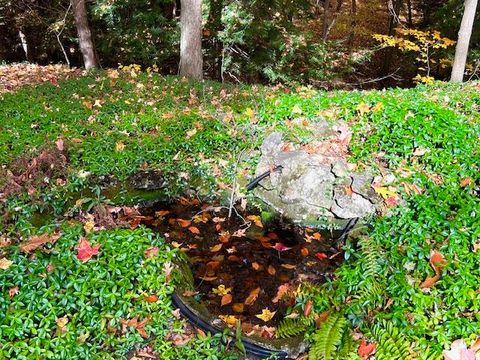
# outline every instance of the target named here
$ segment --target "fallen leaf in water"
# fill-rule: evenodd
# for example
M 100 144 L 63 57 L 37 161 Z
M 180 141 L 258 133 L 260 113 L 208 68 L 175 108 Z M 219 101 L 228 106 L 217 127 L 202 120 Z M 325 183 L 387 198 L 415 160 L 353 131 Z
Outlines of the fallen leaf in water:
M 232 301 L 232 295 L 230 294 L 226 294 L 222 296 L 221 301 L 221 306 L 224 306 L 230 304 Z
M 244 237 L 246 233 L 246 229 L 239 229 L 233 233 L 232 236 L 233 237 Z
M 261 289 L 259 286 L 251 291 L 249 295 L 244 302 L 245 305 L 250 305 L 254 303 L 258 297 L 259 293 L 260 293 Z
M 262 228 L 263 228 L 263 225 L 261 221 L 261 217 L 257 215 L 249 215 L 248 217 L 247 215 L 247 220 L 253 221 L 256 226 Z
M 288 247 L 286 246 L 282 243 L 278 242 L 279 243 L 274 243 L 276 244 L 272 246 L 272 248 L 280 252 L 286 251 L 292 249 L 292 247 Z
M 288 293 L 291 289 L 290 285 L 287 283 L 288 284 L 283 284 L 278 287 L 276 296 L 272 299 L 272 303 L 278 303 L 279 300 Z
M 226 220 L 225 218 L 215 217 L 211 220 L 215 223 L 220 223 L 225 221 Z
M 226 288 L 225 285 L 222 284 L 217 287 L 218 288 L 213 288 L 212 291 L 215 294 L 221 296 L 223 296 L 231 292 L 232 288 Z
M 274 316 L 276 312 L 277 311 L 272 312 L 268 309 L 263 309 L 261 314 L 254 315 L 258 318 L 264 321 L 265 322 L 270 321 Z
M 272 274 L 272 276 L 276 274 L 276 269 L 271 265 L 269 265 L 267 269 L 267 271 L 271 276 Z
M 229 242 L 231 234 L 230 236 L 230 233 L 228 231 L 224 231 L 219 234 L 219 241 L 223 243 L 225 243 Z
M 328 258 L 328 257 L 325 253 L 321 252 L 319 252 L 315 254 L 315 257 L 320 260 L 323 260 Z
M 358 349 L 358 354 L 362 359 L 366 359 L 371 355 L 375 353 L 376 348 L 376 344 L 374 343 L 368 343 L 363 339 Z
M 157 211 L 156 210 L 155 215 L 159 217 L 163 217 L 169 214 L 171 212 L 167 210 L 160 210 L 162 211 Z
M 29 253 L 45 244 L 50 243 L 54 243 L 60 238 L 60 234 L 58 233 L 57 233 L 50 235 L 46 233 L 45 234 L 33 236 L 29 238 L 29 240 L 24 244 L 19 247 L 22 252 Z
M 200 230 L 198 228 L 194 226 L 191 226 L 187 229 L 193 234 L 200 234 Z
M 262 269 L 262 265 L 261 265 L 257 262 L 253 262 L 252 264 L 252 268 L 257 271 L 261 270 Z
M 244 310 L 244 304 L 242 303 L 234 303 L 232 306 L 233 311 L 238 313 L 242 313 Z
M 176 220 L 179 225 L 184 228 L 186 228 L 190 226 L 191 225 L 191 221 L 189 220 L 182 219 L 178 219 Z
M 291 270 L 296 268 L 296 265 L 292 264 L 281 264 L 281 268 L 282 266 L 283 268 Z
M 215 245 L 211 247 L 210 246 L 210 251 L 212 252 L 216 252 L 220 251 L 223 245 L 223 244 L 220 243 L 220 244 Z
M 236 326 L 237 322 L 237 318 L 233 315 L 219 315 L 218 317 L 228 325 L 231 326 Z
M 302 255 L 303 256 L 307 256 L 309 255 L 309 251 L 306 247 L 302 247 L 300 250 L 300 251 Z
M 77 257 L 81 262 L 85 262 L 89 260 L 95 255 L 99 254 L 100 243 L 92 247 L 88 240 L 84 237 L 81 237 L 78 245 L 77 246 Z

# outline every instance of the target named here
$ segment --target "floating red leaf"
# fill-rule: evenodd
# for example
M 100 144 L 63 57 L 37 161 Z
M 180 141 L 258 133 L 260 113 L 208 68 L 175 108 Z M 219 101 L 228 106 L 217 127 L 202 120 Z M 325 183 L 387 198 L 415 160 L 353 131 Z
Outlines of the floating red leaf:
M 315 257 L 320 260 L 323 260 L 328 258 L 328 257 L 325 253 L 321 252 L 319 252 L 315 254 Z

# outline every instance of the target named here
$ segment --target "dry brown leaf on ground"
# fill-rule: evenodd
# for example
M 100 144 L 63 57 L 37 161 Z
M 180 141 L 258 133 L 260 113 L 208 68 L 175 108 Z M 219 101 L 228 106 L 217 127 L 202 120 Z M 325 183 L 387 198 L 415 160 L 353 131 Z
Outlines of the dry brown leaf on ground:
M 42 246 L 45 244 L 50 243 L 54 243 L 61 237 L 60 233 L 57 233 L 51 234 L 46 233 L 41 235 L 37 235 L 30 237 L 28 241 L 24 244 L 19 247 L 22 252 L 29 253 Z

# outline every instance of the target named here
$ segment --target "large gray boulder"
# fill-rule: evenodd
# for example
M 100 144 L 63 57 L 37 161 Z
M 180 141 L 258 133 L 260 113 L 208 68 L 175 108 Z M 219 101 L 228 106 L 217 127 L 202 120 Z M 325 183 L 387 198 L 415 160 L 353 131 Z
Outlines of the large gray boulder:
M 271 133 L 264 141 L 261 148 L 262 155 L 257 166 L 256 174 L 259 175 L 267 171 L 275 168 L 279 169 L 271 172 L 269 177 L 265 178 L 255 190 L 257 196 L 276 210 L 294 222 L 305 224 L 328 225 L 334 224 L 340 227 L 350 219 L 367 217 L 375 214 L 381 205 L 382 201 L 371 186 L 374 177 L 366 172 L 358 173 L 349 170 L 349 165 L 343 155 L 336 155 L 328 150 L 322 152 L 323 143 L 320 144 L 318 153 L 309 153 L 299 150 L 283 152 L 284 144 L 281 133 Z M 339 135 L 331 131 L 328 136 L 333 137 Z M 339 146 L 339 142 L 333 144 Z

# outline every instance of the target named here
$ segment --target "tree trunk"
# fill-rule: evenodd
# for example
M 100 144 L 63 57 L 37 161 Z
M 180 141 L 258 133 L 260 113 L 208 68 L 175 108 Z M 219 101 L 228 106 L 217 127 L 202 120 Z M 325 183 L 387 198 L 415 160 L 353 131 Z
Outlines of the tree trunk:
M 350 13 L 351 17 L 351 27 L 349 36 L 347 44 L 350 52 L 352 51 L 354 43 L 355 33 L 357 21 L 357 7 L 356 0 L 351 0 L 351 9 Z
M 413 19 L 412 8 L 412 4 L 411 0 L 408 0 L 407 3 L 408 20 L 408 24 L 409 28 L 413 28 Z
M 388 35 L 391 36 L 394 34 L 394 31 L 399 22 L 400 12 L 402 5 L 402 0 L 388 0 L 388 5 L 387 3 L 389 14 Z M 393 49 L 388 47 L 385 51 L 384 61 L 381 70 L 381 75 L 386 75 L 390 68 L 393 56 Z
M 203 78 L 202 40 L 202 17 L 201 10 L 202 0 L 181 0 L 181 14 L 180 18 L 181 26 L 180 53 L 180 59 L 179 72 L 180 76 L 198 80 Z
M 460 28 L 458 35 L 458 39 L 456 47 L 454 63 L 453 64 L 451 79 L 451 82 L 462 82 L 463 80 L 469 45 L 470 39 L 472 32 L 475 17 L 476 13 L 476 9 L 478 0 L 465 0 L 465 7 Z
M 211 48 L 212 64 L 213 68 L 212 71 L 215 77 L 220 80 L 222 76 L 222 56 L 223 44 L 218 37 L 219 32 L 223 30 L 222 17 L 223 4 L 223 0 L 210 0 L 210 10 L 206 26 L 206 28 L 209 32 L 208 38 L 210 39 Z
M 30 60 L 29 55 L 27 39 L 24 33 L 20 30 L 18 32 L 22 47 L 23 50 L 25 54 L 25 58 L 27 62 L 28 61 Z
M 329 23 L 328 23 L 330 15 L 330 6 L 331 0 L 325 0 L 324 5 L 323 27 L 322 35 L 322 39 L 325 39 L 328 35 L 328 27 Z
M 89 69 L 98 67 L 97 61 L 95 55 L 90 28 L 88 22 L 87 17 L 87 13 L 86 9 L 85 0 L 71 0 L 77 31 L 79 42 L 80 49 L 83 57 L 85 68 Z

